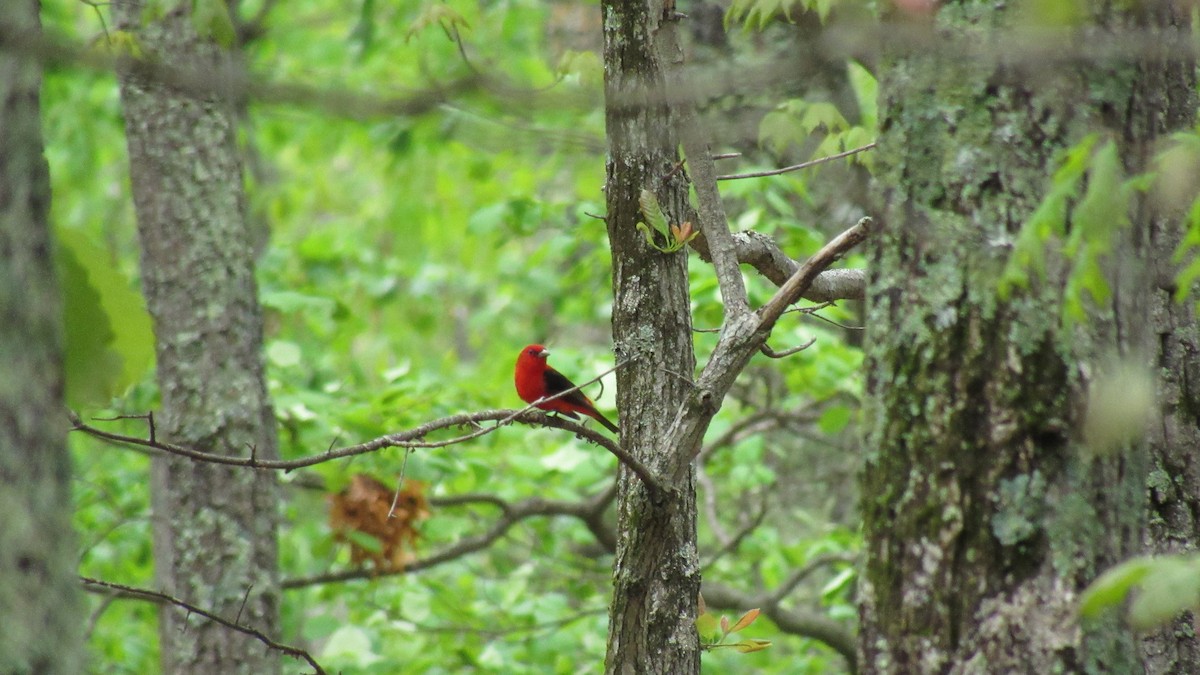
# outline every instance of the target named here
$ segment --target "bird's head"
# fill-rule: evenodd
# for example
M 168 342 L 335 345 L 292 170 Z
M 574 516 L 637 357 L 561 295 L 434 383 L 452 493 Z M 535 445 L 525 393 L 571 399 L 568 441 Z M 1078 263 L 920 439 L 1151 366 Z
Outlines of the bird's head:
M 531 344 L 523 348 L 520 357 L 521 360 L 536 360 L 544 362 L 550 353 L 545 347 L 539 344 Z

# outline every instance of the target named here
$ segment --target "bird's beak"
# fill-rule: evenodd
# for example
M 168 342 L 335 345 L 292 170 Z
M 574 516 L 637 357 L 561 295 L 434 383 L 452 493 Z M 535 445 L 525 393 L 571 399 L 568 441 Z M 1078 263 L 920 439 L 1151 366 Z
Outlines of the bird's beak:
M 550 355 L 550 351 L 546 349 L 542 349 L 538 354 L 539 358 L 544 358 Z

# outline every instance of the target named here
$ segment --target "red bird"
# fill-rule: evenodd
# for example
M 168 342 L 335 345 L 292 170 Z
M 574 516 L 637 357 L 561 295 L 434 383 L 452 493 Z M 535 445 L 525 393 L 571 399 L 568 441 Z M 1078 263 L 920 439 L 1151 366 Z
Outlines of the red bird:
M 531 344 L 522 349 L 516 363 L 515 374 L 515 384 L 518 394 L 524 402 L 531 403 L 576 387 L 571 381 L 546 363 L 550 352 L 541 345 Z M 618 427 L 595 408 L 593 401 L 578 390 L 559 398 L 536 405 L 543 410 L 557 412 L 573 419 L 579 419 L 578 413 L 591 417 L 615 434 L 619 434 Z

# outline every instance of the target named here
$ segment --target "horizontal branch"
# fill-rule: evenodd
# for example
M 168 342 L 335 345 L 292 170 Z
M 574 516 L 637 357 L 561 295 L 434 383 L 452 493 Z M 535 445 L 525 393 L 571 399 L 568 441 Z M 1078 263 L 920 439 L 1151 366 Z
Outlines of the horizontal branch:
M 371 579 L 408 574 L 432 568 L 486 548 L 503 536 L 515 525 L 528 518 L 542 516 L 570 516 L 582 520 L 599 540 L 602 546 L 607 546 L 603 530 L 598 524 L 602 515 L 615 496 L 615 482 L 614 486 L 586 500 L 575 502 L 529 498 L 516 503 L 509 503 L 496 499 L 503 504 L 501 517 L 484 533 L 461 539 L 454 544 L 432 555 L 406 563 L 403 567 L 395 569 L 360 568 L 282 581 L 282 589 L 293 589 L 322 584 Z
M 571 420 L 534 409 L 532 405 L 520 410 L 501 409 L 454 415 L 431 421 L 407 431 L 387 435 L 362 443 L 329 450 L 322 453 L 289 460 L 260 460 L 252 450 L 249 458 L 206 452 L 174 444 L 108 432 L 86 424 L 75 414 L 71 414 L 72 429 L 109 442 L 152 449 L 198 461 L 264 470 L 290 471 L 335 460 L 378 451 L 386 448 L 425 449 L 446 447 L 482 437 L 514 422 L 561 429 L 606 449 L 634 472 L 653 494 L 662 494 L 664 488 L 650 470 L 613 440 L 600 433 Z M 474 426 L 474 432 L 434 442 L 423 439 L 430 434 L 441 430 Z M 490 421 L 497 424 L 484 427 L 481 423 Z
M 777 286 L 781 286 L 800 268 L 800 263 L 788 256 L 771 237 L 756 231 L 744 231 L 733 234 L 733 243 L 738 263 L 749 265 Z M 802 294 L 802 298 L 814 302 L 827 302 L 839 300 L 862 300 L 865 296 L 866 277 L 865 270 L 857 269 L 824 270 L 815 277 L 807 290 Z M 698 252 L 703 260 L 711 262 L 710 252 L 706 238 L 702 234 L 691 242 L 692 247 Z
M 125 70 L 144 78 L 200 98 L 215 97 L 237 102 L 254 101 L 272 104 L 304 105 L 341 116 L 362 119 L 379 117 L 412 116 L 429 112 L 453 97 L 483 86 L 482 80 L 474 75 L 442 86 L 432 85 L 426 90 L 390 97 L 295 82 L 283 83 L 250 73 L 234 59 L 226 59 L 223 64 L 199 63 L 182 66 L 95 49 L 47 34 L 21 30 L 0 21 L 0 51 L 33 58 L 47 66 L 74 66 L 102 72 Z
M 253 637 L 270 648 L 292 657 L 306 661 L 314 670 L 317 675 L 325 675 L 326 671 L 320 665 L 306 650 L 278 642 L 256 629 L 225 618 L 183 600 L 162 592 L 99 580 L 86 577 L 80 577 L 86 591 L 106 595 L 150 601 L 159 604 L 176 606 L 185 610 L 189 613 L 199 615 L 227 628 Z

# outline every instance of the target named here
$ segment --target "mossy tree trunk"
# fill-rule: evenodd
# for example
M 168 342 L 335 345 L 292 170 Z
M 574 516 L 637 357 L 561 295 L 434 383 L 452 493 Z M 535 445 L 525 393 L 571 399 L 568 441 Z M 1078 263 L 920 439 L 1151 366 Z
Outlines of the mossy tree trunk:
M 1101 572 L 1163 535 L 1146 530 L 1147 479 L 1155 465 L 1190 482 L 1171 508 L 1196 503 L 1196 467 L 1175 438 L 1134 444 L 1112 454 L 1092 454 L 1080 432 L 1089 385 L 1120 361 L 1146 368 L 1184 363 L 1196 343 L 1194 317 L 1171 302 L 1170 253 L 1180 234 L 1135 195 L 1130 226 L 1111 234 L 1112 253 L 1100 259 L 1112 297 L 1085 300 L 1089 315 L 1080 323 L 1064 322 L 1063 303 L 1082 290 L 1067 287 L 1080 257 L 1064 256 L 1049 240 L 1045 276 L 1030 272 L 1030 285 L 1004 297 L 996 291 L 1018 233 L 1044 195 L 1059 154 L 1093 132 L 1115 143 L 1128 176 L 1146 170 L 1157 139 L 1190 125 L 1196 102 L 1193 65 L 1189 60 L 1109 61 L 1009 53 L 1002 62 L 988 46 L 1004 52 L 1006 30 L 1017 23 L 1001 4 L 953 2 L 938 6 L 924 46 L 889 44 L 880 72 L 879 179 L 885 187 L 882 235 L 871 242 L 868 324 L 867 459 L 863 479 L 866 558 L 861 584 L 861 666 L 864 672 L 916 673 L 1069 672 L 1144 672 L 1138 637 L 1114 617 L 1085 626 L 1075 615 L 1079 592 Z M 1108 40 L 1124 26 L 1140 39 L 1186 22 L 1186 11 L 1159 4 L 1135 16 L 1107 6 L 1091 17 L 1093 35 Z M 1194 517 L 1173 519 L 1179 538 L 1193 546 L 1197 535 Z M 1195 655 L 1195 633 L 1171 644 L 1172 653 Z M 1174 389 L 1194 407 L 1198 392 Z M 1176 420 L 1181 427 L 1195 424 L 1195 413 Z M 1057 55 L 1069 54 L 1074 42 L 1067 39 Z
M 264 381 L 262 319 L 254 273 L 254 251 L 245 213 L 244 189 L 233 104 L 225 99 L 184 96 L 168 82 L 151 82 L 129 72 L 120 78 L 134 196 L 141 245 L 143 286 L 155 329 L 158 382 L 161 394 L 160 439 L 211 452 L 268 459 L 278 456 L 274 417 Z M 156 570 L 160 586 L 167 592 L 270 635 L 277 634 L 280 596 L 277 560 L 277 485 L 274 474 L 173 458 L 156 458 L 152 485 Z M 252 637 L 165 607 L 159 620 L 163 671 L 171 673 L 278 673 L 278 657 Z M 193 2 L 170 2 L 158 16 L 142 13 L 142 3 L 125 0 L 114 4 L 120 28 L 135 34 L 144 57 L 175 67 L 206 68 L 217 78 L 230 57 L 208 37 L 197 36 L 191 16 Z
M 41 66 L 37 61 L 0 51 L 0 673 L 80 673 L 82 652 L 82 607 L 75 567 L 77 556 L 71 523 L 70 460 L 67 448 L 63 366 L 62 303 L 54 267 L 49 220 L 50 187 L 47 163 L 43 155 L 40 113 Z M 2 19 L 6 29 L 28 34 L 40 32 L 37 0 L 17 0 L 7 6 Z

